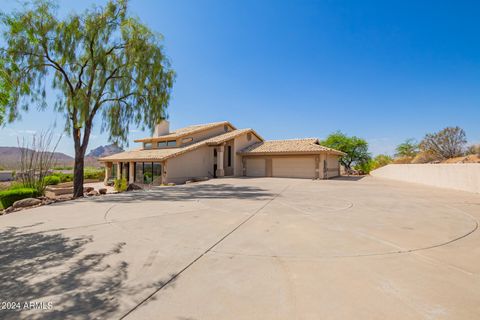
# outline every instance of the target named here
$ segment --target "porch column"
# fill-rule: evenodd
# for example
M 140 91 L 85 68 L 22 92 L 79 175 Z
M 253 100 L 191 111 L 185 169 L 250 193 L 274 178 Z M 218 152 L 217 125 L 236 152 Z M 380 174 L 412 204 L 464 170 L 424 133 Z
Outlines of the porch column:
M 166 185 L 164 184 L 168 184 L 167 173 L 167 161 L 163 162 L 162 161 L 161 167 L 162 171 L 162 175 L 161 184 Z
M 224 175 L 224 145 L 217 147 L 217 168 L 216 173 L 217 177 L 223 177 Z
M 134 183 L 134 162 L 130 161 L 129 164 L 129 175 L 128 180 L 129 184 Z
M 319 179 L 320 177 L 320 155 L 316 155 L 315 158 L 315 179 Z
M 121 168 L 122 164 L 121 162 L 117 162 L 117 168 L 116 166 L 117 172 L 117 176 L 116 174 L 117 179 L 121 179 L 122 178 L 121 175 Z
M 106 163 L 105 164 L 105 173 L 104 184 L 106 185 L 111 176 L 112 163 L 108 162 Z

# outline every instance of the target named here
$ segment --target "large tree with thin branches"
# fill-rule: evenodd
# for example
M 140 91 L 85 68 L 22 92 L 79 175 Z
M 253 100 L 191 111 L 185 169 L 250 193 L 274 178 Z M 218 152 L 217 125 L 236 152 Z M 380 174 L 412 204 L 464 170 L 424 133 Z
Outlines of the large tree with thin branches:
M 83 196 L 83 179 L 84 157 L 95 118 L 100 118 L 101 131 L 107 133 L 111 142 L 126 142 L 129 126 L 134 125 L 143 129 L 150 128 L 166 117 L 166 110 L 175 76 L 161 44 L 161 36 L 153 32 L 137 19 L 128 15 L 127 0 L 111 0 L 103 7 L 95 7 L 80 14 L 72 14 L 63 18 L 57 14 L 57 5 L 46 0 L 41 0 L 21 11 L 2 15 L 4 45 L 0 49 L 0 59 L 3 63 L 3 70 L 12 85 L 8 97 L 7 110 L 8 120 L 12 121 L 18 117 L 22 111 L 28 111 L 34 103 L 41 108 L 46 108 L 46 88 L 51 87 L 58 94 L 53 109 L 63 114 L 66 120 L 65 128 L 72 136 L 75 148 L 74 183 L 74 197 Z

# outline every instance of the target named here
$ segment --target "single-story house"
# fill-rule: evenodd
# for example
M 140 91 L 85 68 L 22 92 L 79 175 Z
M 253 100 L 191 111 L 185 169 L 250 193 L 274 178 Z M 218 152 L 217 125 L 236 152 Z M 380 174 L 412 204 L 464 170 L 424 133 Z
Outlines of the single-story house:
M 344 153 L 327 147 L 321 146 L 317 138 L 265 141 L 254 129 L 238 129 L 227 121 L 190 126 L 170 132 L 168 121 L 164 120 L 156 126 L 152 137 L 134 140 L 142 144 L 140 148 L 115 154 L 99 159 L 105 166 L 105 181 L 115 178 L 122 177 L 128 179 L 129 183 L 161 184 L 172 183 L 180 184 L 192 179 L 221 177 L 228 176 L 309 178 L 314 179 L 326 179 L 340 175 L 339 159 Z

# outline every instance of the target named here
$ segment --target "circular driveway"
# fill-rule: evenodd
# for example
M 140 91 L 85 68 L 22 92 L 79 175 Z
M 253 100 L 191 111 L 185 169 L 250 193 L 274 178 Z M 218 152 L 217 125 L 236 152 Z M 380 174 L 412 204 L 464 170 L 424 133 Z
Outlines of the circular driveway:
M 6 319 L 29 318 L 61 319 L 67 318 L 152 319 L 160 315 L 163 319 L 471 319 L 480 313 L 480 236 L 477 230 L 480 204 L 479 195 L 430 188 L 368 177 L 363 179 L 337 179 L 325 181 L 263 178 L 255 179 L 221 179 L 183 186 L 155 188 L 151 190 L 92 198 L 42 207 L 1 217 L 3 246 L 0 251 L 1 292 L 8 292 L 17 300 L 43 299 L 53 302 L 54 310 L 23 310 L 18 313 L 4 314 Z

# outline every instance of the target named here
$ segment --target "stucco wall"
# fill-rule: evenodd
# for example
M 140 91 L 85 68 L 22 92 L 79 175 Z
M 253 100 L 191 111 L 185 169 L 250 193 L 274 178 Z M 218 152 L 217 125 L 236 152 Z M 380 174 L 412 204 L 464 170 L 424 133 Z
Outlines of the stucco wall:
M 167 160 L 166 168 L 167 172 L 167 181 L 179 184 L 184 182 L 192 178 L 207 177 L 213 175 L 213 149 L 206 146 Z
M 335 155 L 328 155 L 327 158 L 327 178 L 330 178 L 335 177 L 339 175 L 339 156 Z
M 247 137 L 247 133 L 245 133 L 235 138 L 234 145 L 234 175 L 237 176 L 242 176 L 243 174 L 242 156 L 237 155 L 237 152 L 243 149 L 252 144 L 259 142 L 260 141 L 252 132 L 251 137 L 252 137 L 250 141 L 248 141 Z
M 222 134 L 226 132 L 223 125 L 216 127 L 193 134 L 188 135 L 179 140 L 181 140 L 192 137 L 194 143 L 205 139 L 208 138 Z M 230 132 L 232 129 L 230 126 L 229 128 Z
M 373 176 L 408 182 L 417 183 L 431 186 L 480 193 L 480 164 L 392 164 L 375 170 L 370 173 Z

